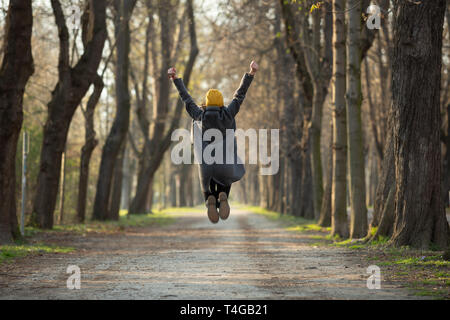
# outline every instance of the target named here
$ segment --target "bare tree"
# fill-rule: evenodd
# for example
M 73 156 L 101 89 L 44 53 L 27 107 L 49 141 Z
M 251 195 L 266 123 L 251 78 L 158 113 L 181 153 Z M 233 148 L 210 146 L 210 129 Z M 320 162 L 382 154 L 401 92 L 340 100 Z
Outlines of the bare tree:
M 151 152 L 140 171 L 138 178 L 136 193 L 130 205 L 130 213 L 142 213 L 146 212 L 146 204 L 149 194 L 149 188 L 156 171 L 160 165 L 164 155 L 171 143 L 171 133 L 177 128 L 180 119 L 179 114 L 182 110 L 183 104 L 181 100 L 178 100 L 170 126 L 166 132 L 166 121 L 168 117 L 169 95 L 169 80 L 167 77 L 167 70 L 170 66 L 171 62 L 170 40 L 168 20 L 169 8 L 160 1 L 158 9 L 161 22 L 161 43 L 163 51 L 163 56 L 158 81 L 159 89 L 157 95 L 152 98 L 157 99 L 154 103 L 153 118 L 153 124 L 150 129 L 150 138 L 145 141 L 146 146 Z M 192 0 L 188 0 L 186 4 L 187 6 L 187 15 L 189 23 L 190 52 L 183 75 L 183 79 L 187 87 L 189 82 L 196 58 L 199 52 L 197 42 L 194 13 Z
M 347 14 L 348 20 L 347 43 L 347 84 L 346 103 L 347 125 L 349 176 L 350 205 L 351 209 L 350 228 L 350 238 L 363 238 L 367 233 L 367 213 L 365 187 L 365 173 L 363 147 L 363 139 L 361 109 L 362 100 L 361 87 L 361 59 L 360 55 L 361 11 L 361 4 L 360 0 L 348 0 L 348 9 Z
M 117 57 L 115 75 L 116 103 L 117 103 L 116 115 L 105 144 L 103 147 L 93 211 L 93 219 L 100 220 L 108 220 L 111 216 L 109 205 L 110 201 L 114 171 L 118 166 L 117 160 L 126 138 L 129 126 L 130 112 L 129 74 L 130 33 L 130 20 L 133 11 L 136 4 L 136 0 L 127 1 L 123 0 L 114 0 L 115 18 L 114 25 L 115 29 L 116 49 Z
M 330 151 L 328 154 L 327 164 L 328 164 L 324 191 L 324 195 L 322 201 L 322 205 L 320 215 L 318 222 L 318 225 L 324 227 L 331 227 L 331 200 L 333 173 L 333 157 L 331 152 L 333 143 L 333 125 L 331 120 L 330 126 L 331 128 L 330 147 Z
M 314 218 L 314 206 L 312 193 L 310 191 L 312 188 L 311 164 L 310 131 L 309 129 L 311 121 L 312 113 L 313 87 L 311 78 L 308 72 L 305 60 L 305 48 L 299 40 L 302 32 L 302 28 L 306 22 L 307 18 L 303 13 L 300 14 L 298 8 L 296 11 L 292 5 L 282 0 L 280 1 L 282 14 L 285 25 L 286 39 L 287 45 L 290 50 L 296 64 L 296 75 L 300 85 L 299 100 L 301 107 L 302 124 L 298 134 L 296 136 L 300 143 L 293 143 L 291 152 L 288 154 L 292 160 L 292 191 L 291 212 L 295 215 L 304 216 L 310 218 Z
M 448 100 L 449 96 L 450 88 L 450 63 L 447 63 L 446 72 L 446 78 L 443 86 L 442 87 L 442 110 L 446 117 L 446 130 L 444 127 L 441 135 L 441 139 L 443 143 L 444 147 L 443 162 L 443 201 L 445 206 L 448 207 L 450 206 L 450 101 Z M 450 45 L 450 6 L 447 6 L 446 14 L 447 28 L 447 45 Z M 450 52 L 447 48 L 447 57 L 450 57 Z
M 333 0 L 333 23 L 334 27 L 333 34 L 333 71 L 332 90 L 333 112 L 332 116 L 333 120 L 333 172 L 332 195 L 332 235 L 337 235 L 344 238 L 348 237 L 347 210 L 346 200 L 347 180 L 347 134 L 346 111 L 345 97 L 346 87 L 346 76 L 345 63 L 346 59 L 345 40 L 345 0 Z
M 44 137 L 41 151 L 40 166 L 37 187 L 39 191 L 35 196 L 32 222 L 42 228 L 53 228 L 53 217 L 60 178 L 61 164 L 61 157 L 65 146 L 70 125 L 74 114 L 82 99 L 97 76 L 97 70 L 101 61 L 103 49 L 106 37 L 106 0 L 89 0 L 85 8 L 93 13 L 92 27 L 83 29 L 84 33 L 83 38 L 88 39 L 84 52 L 74 67 L 70 66 L 69 49 L 69 34 L 60 2 L 56 0 L 51 0 L 55 20 L 58 30 L 60 46 L 58 66 L 58 81 L 52 93 L 52 98 L 48 105 L 48 116 L 44 130 Z
M 18 236 L 18 229 L 15 200 L 15 190 L 16 186 L 15 176 L 16 172 L 15 161 L 18 140 L 23 120 L 23 98 L 25 87 L 34 70 L 31 43 L 33 20 L 31 0 L 11 0 L 8 8 L 3 49 L 4 54 L 0 70 L 0 200 L 0 244 L 11 242 L 12 239 Z
M 432 243 L 441 247 L 446 247 L 449 239 L 447 222 L 442 200 L 441 176 L 440 115 L 440 94 L 442 54 L 442 33 L 446 4 L 445 0 L 423 1 L 418 3 L 406 1 L 394 1 L 394 37 L 392 90 L 393 94 L 393 132 L 396 181 L 394 228 L 391 243 L 398 246 L 407 245 L 426 249 Z
M 376 194 L 373 217 L 370 225 L 370 229 L 377 228 L 375 233 L 370 236 L 370 230 L 368 240 L 375 240 L 380 237 L 391 237 L 394 223 L 395 181 L 394 145 L 392 122 L 392 115 L 388 118 L 390 119 L 388 127 L 387 139 L 384 151 L 382 165 L 382 169 L 378 185 L 376 190 Z
M 310 123 L 305 123 L 305 127 L 308 131 L 307 136 L 311 138 L 307 147 L 311 149 L 310 153 L 311 157 L 311 169 L 314 215 L 315 219 L 319 219 L 323 194 L 323 175 L 321 155 L 321 132 L 323 108 L 324 103 L 328 90 L 329 83 L 331 76 L 332 48 L 331 50 L 332 20 L 331 7 L 327 2 L 322 10 L 313 10 L 311 19 L 308 19 L 307 15 L 309 11 L 302 9 L 305 5 L 310 6 L 312 2 L 308 1 L 301 2 L 296 6 L 289 2 L 279 1 L 284 8 L 284 19 L 287 26 L 297 24 L 298 28 L 291 28 L 290 31 L 296 39 L 297 45 L 291 47 L 298 51 L 302 50 L 306 67 L 312 83 L 312 106 Z M 304 17 L 295 19 L 295 12 L 297 12 L 297 18 L 301 11 Z M 299 52 L 294 55 L 298 56 L 302 54 Z M 323 34 L 323 41 L 320 40 Z
M 94 114 L 96 106 L 99 100 L 104 87 L 104 83 L 100 75 L 94 80 L 94 89 L 88 101 L 85 109 L 81 108 L 85 119 L 85 143 L 82 148 L 80 162 L 80 169 L 78 189 L 77 212 L 77 221 L 81 223 L 85 222 L 86 204 L 89 175 L 89 167 L 92 154 L 98 143 L 94 126 Z

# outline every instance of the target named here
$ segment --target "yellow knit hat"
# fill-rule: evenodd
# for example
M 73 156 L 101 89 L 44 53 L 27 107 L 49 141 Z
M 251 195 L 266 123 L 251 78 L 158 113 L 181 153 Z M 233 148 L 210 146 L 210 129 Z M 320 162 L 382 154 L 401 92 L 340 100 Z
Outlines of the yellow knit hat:
M 223 97 L 220 91 L 216 89 L 211 89 L 207 92 L 206 97 L 206 106 L 216 106 L 221 107 L 224 105 L 223 98 Z

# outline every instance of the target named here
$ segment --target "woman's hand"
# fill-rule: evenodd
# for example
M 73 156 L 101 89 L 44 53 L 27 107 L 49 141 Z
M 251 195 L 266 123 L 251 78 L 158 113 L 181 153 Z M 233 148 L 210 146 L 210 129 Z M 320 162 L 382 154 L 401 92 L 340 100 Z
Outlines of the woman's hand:
M 168 71 L 168 75 L 169 79 L 173 79 L 172 80 L 176 79 L 176 69 L 172 67 L 172 69 L 171 67 Z
M 255 75 L 256 73 L 259 69 L 259 65 L 254 61 L 252 61 L 250 65 L 250 70 L 249 74 L 251 75 Z

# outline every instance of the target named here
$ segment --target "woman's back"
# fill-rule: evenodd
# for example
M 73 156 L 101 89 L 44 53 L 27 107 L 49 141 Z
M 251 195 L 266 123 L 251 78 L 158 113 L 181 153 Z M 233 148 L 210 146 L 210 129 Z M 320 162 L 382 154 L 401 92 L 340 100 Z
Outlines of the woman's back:
M 226 107 L 217 107 L 211 106 L 206 108 L 202 115 L 202 131 L 204 132 L 209 129 L 217 129 L 221 131 L 224 136 L 226 133 L 226 129 L 236 129 L 236 123 L 234 118 Z

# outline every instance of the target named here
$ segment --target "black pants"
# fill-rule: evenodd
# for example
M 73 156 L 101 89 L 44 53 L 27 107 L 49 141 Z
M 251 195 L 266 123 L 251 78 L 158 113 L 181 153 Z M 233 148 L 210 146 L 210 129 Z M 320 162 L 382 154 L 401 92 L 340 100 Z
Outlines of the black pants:
M 225 186 L 216 182 L 214 179 L 211 179 L 210 182 L 210 186 L 209 191 L 204 193 L 205 198 L 205 202 L 209 196 L 213 194 L 216 199 L 216 204 L 218 208 L 219 206 L 219 200 L 218 202 L 219 195 L 221 192 L 225 192 L 228 199 L 231 188 L 231 184 L 230 186 Z

